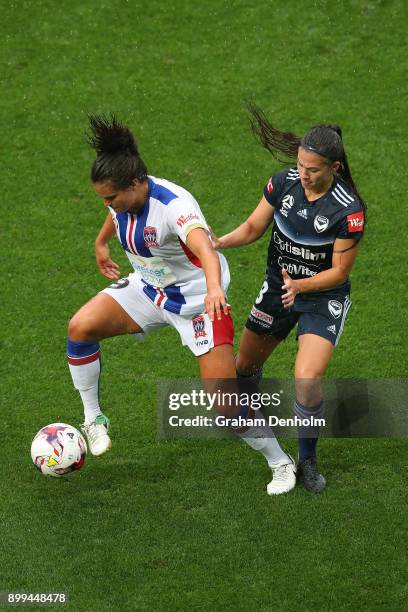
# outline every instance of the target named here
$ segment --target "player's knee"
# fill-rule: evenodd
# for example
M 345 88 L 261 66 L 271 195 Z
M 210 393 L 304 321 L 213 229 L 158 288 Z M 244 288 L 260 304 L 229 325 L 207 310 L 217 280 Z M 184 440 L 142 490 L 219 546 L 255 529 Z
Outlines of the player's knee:
M 320 380 L 323 376 L 324 372 L 314 364 L 307 362 L 303 364 L 297 363 L 296 365 L 294 374 L 296 379 L 300 379 L 312 381 L 316 380 Z
M 296 378 L 296 397 L 299 402 L 305 406 L 314 406 L 320 402 L 322 394 L 321 391 L 321 375 L 311 368 L 306 367 L 304 368 L 297 368 L 295 376 Z
M 237 373 L 246 376 L 250 376 L 258 372 L 259 368 L 260 368 L 259 364 L 255 363 L 254 360 L 246 356 L 241 353 L 238 353 L 235 364 Z
M 68 337 L 72 340 L 79 341 L 88 341 L 95 340 L 95 330 L 92 321 L 89 317 L 84 316 L 77 312 L 68 323 Z

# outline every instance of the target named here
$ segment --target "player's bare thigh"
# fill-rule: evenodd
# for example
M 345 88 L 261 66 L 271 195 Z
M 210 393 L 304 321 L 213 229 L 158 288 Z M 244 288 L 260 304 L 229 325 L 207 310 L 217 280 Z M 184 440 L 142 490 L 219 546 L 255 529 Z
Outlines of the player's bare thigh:
M 240 342 L 239 351 L 236 360 L 236 365 L 237 371 L 243 374 L 251 374 L 258 371 L 260 367 L 264 364 L 270 355 L 280 342 L 280 341 L 273 336 L 259 335 L 252 331 L 244 327 Z
M 304 405 L 309 406 L 315 406 L 322 400 L 321 387 L 320 381 L 323 376 L 334 350 L 333 344 L 327 339 L 314 334 L 308 334 L 299 335 L 298 342 L 298 350 L 295 365 L 296 392 L 298 401 Z
M 143 331 L 139 325 L 135 322 L 111 296 L 105 293 L 100 293 L 80 308 L 70 321 L 68 327 L 68 334 L 72 341 L 95 341 L 119 335 L 138 333 Z

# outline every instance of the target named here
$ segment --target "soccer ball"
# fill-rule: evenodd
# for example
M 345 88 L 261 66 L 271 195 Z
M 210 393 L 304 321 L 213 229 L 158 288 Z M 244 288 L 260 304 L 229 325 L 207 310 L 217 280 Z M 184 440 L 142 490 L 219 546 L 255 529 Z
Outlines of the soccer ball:
M 87 447 L 84 439 L 80 432 L 72 426 L 62 423 L 53 423 L 42 428 L 36 435 L 33 440 L 31 447 L 31 456 L 35 467 L 45 475 L 59 477 L 82 468 L 87 452 Z

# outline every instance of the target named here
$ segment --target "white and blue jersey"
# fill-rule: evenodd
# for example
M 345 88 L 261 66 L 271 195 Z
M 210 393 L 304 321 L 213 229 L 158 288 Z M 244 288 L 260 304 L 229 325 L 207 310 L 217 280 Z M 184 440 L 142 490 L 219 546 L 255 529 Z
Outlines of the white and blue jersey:
M 209 233 L 208 226 L 196 200 L 188 191 L 169 181 L 148 176 L 148 199 L 142 210 L 137 213 L 117 213 L 109 207 L 115 225 L 117 236 L 129 259 L 137 276 L 143 284 L 143 290 L 147 297 L 159 307 L 177 314 L 188 315 L 203 311 L 204 307 L 204 298 L 207 292 L 206 281 L 200 260 L 189 250 L 186 244 L 188 233 L 194 228 L 202 228 Z M 225 257 L 218 253 L 220 262 L 222 288 L 226 293 L 230 279 L 228 267 Z

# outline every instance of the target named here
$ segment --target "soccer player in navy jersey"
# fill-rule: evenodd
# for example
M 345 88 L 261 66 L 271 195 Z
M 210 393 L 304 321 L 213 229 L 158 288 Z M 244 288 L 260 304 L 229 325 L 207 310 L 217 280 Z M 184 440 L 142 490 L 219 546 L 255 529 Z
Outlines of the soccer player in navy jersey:
M 359 195 L 351 174 L 343 144 L 341 129 L 335 125 L 318 125 L 313 127 L 301 138 L 292 133 L 279 131 L 272 126 L 259 108 L 250 106 L 252 129 L 263 145 L 280 162 L 280 154 L 297 159 L 297 167 L 277 173 L 266 184 L 261 201 L 246 221 L 234 230 L 218 239 L 213 235 L 213 244 L 218 250 L 250 244 L 260 238 L 273 222 L 268 252 L 266 277 L 252 308 L 241 338 L 236 364 L 238 376 L 244 379 L 260 379 L 263 365 L 270 355 L 297 323 L 298 348 L 294 371 L 296 386 L 295 415 L 301 419 L 319 418 L 324 414 L 320 382 L 343 330 L 347 314 L 351 304 L 349 275 L 357 254 L 357 246 L 363 234 L 365 215 L 365 203 Z M 326 482 L 319 470 L 316 459 L 316 449 L 319 427 L 299 427 L 299 453 L 298 476 L 306 489 L 317 493 L 324 490 Z
M 91 453 L 99 456 L 111 448 L 109 432 L 110 422 L 99 405 L 100 340 L 123 334 L 144 335 L 167 324 L 177 329 L 183 344 L 189 347 L 198 360 L 201 376 L 204 381 L 236 378 L 233 350 L 233 325 L 226 298 L 229 281 L 229 270 L 225 258 L 213 249 L 208 226 L 197 202 L 189 192 L 172 182 L 149 175 L 132 133 L 114 117 L 91 116 L 89 142 L 98 154 L 90 170 L 93 188 L 109 212 L 95 242 L 96 260 L 101 274 L 115 282 L 84 305 L 71 319 L 68 329 L 67 354 L 69 367 L 74 385 L 81 395 L 85 416 L 82 428 L 87 437 Z M 268 425 L 261 418 L 257 424 L 235 432 L 252 448 L 265 456 L 274 476 L 268 487 L 268 493 L 272 495 L 286 492 L 289 479 L 281 477 L 291 460 L 282 450 Z M 108 243 L 116 235 L 134 271 L 121 280 L 118 265 L 111 259 Z

